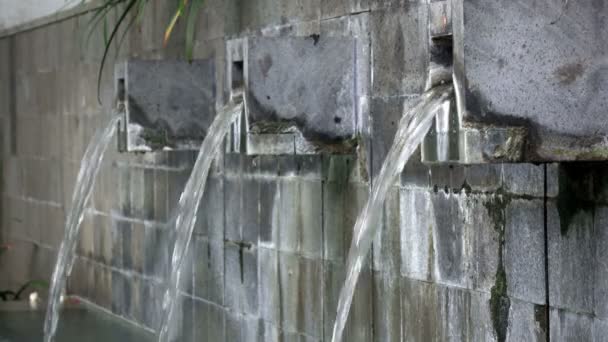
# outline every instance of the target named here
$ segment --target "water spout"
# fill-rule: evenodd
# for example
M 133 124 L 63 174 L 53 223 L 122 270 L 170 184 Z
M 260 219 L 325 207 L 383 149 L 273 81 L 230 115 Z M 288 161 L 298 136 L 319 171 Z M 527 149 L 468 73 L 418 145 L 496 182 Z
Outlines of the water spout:
M 60 247 L 54 271 L 52 277 L 44 328 L 44 342 L 53 342 L 57 328 L 62 294 L 65 287 L 66 280 L 70 273 L 75 259 L 75 249 L 86 205 L 91 195 L 95 181 L 106 151 L 116 130 L 120 117 L 117 112 L 113 114 L 109 122 L 95 133 L 88 146 L 82 159 L 80 168 L 73 194 L 71 206 L 66 220 L 64 237 Z
M 180 197 L 175 220 L 176 237 L 171 262 L 171 274 L 168 287 L 163 298 L 163 315 L 160 327 L 159 341 L 164 342 L 169 341 L 171 324 L 174 320 L 175 311 L 179 293 L 180 280 L 186 252 L 189 246 L 196 221 L 198 208 L 204 191 L 208 173 L 212 162 L 220 150 L 221 145 L 232 124 L 241 114 L 246 106 L 243 95 L 234 95 L 230 104 L 219 111 L 210 127 L 201 147 L 191 175 Z
M 347 261 L 347 273 L 345 282 L 339 297 L 337 315 L 332 336 L 332 342 L 340 342 L 349 312 L 357 281 L 365 258 L 378 228 L 377 223 L 382 207 L 389 189 L 411 156 L 417 148 L 430 128 L 435 115 L 446 102 L 450 100 L 453 93 L 453 85 L 444 85 L 435 87 L 424 93 L 416 104 L 401 118 L 398 129 L 393 142 L 380 171 L 373 184 L 371 194 L 363 210 L 356 221 L 352 242 Z

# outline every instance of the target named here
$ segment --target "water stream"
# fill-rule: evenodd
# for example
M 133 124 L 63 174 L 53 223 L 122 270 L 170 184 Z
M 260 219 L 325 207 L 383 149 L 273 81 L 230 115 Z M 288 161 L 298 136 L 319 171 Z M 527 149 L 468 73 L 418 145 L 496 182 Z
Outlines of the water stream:
M 332 342 L 341 342 L 344 328 L 347 320 L 357 281 L 367 254 L 370 248 L 374 237 L 379 227 L 377 223 L 388 191 L 395 180 L 430 128 L 437 111 L 447 104 L 453 92 L 453 87 L 449 85 L 434 88 L 423 94 L 417 103 L 404 114 L 400 121 L 397 133 L 380 171 L 373 184 L 371 194 L 363 210 L 357 219 L 347 261 L 347 273 L 345 282 L 339 296 L 337 315 L 332 336 Z
M 66 280 L 70 273 L 75 259 L 75 249 L 84 215 L 85 208 L 93 190 L 95 180 L 107 149 L 113 137 L 120 118 L 117 113 L 113 113 L 109 122 L 95 133 L 86 150 L 82 159 L 72 198 L 72 202 L 66 220 L 64 237 L 60 246 L 54 271 L 52 276 L 46 316 L 44 326 L 44 342 L 52 342 L 55 336 L 61 305 L 61 296 L 65 286 Z
M 238 118 L 246 106 L 243 102 L 236 104 L 230 104 L 223 108 L 216 116 L 208 131 L 208 135 L 204 139 L 190 177 L 180 197 L 176 213 L 175 226 L 176 239 L 171 260 L 171 274 L 168 287 L 163 298 L 163 315 L 160 327 L 159 341 L 164 342 L 169 341 L 171 324 L 174 321 L 179 292 L 180 282 L 185 256 L 189 246 L 196 221 L 198 208 L 204 191 L 208 173 L 212 162 L 218 153 L 224 138 L 229 131 L 232 123 Z

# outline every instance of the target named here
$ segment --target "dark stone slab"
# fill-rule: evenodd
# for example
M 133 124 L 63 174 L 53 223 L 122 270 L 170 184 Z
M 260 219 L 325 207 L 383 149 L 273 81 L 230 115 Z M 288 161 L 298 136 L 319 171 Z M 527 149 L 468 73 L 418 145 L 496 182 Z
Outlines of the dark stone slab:
M 551 1 L 540 3 L 519 0 L 506 2 L 497 0 L 486 1 L 462 0 L 455 5 L 454 47 L 456 56 L 455 68 L 464 67 L 459 73 L 466 84 L 464 118 L 470 122 L 484 122 L 492 125 L 521 126 L 528 128 L 529 149 L 525 158 L 529 160 L 602 160 L 608 157 L 608 144 L 605 139 L 608 134 L 608 122 L 605 118 L 608 99 L 605 95 L 608 90 L 608 71 L 605 61 L 608 51 L 608 28 L 604 24 L 608 9 L 603 1 L 584 1 L 569 5 L 561 1 Z
M 196 60 L 191 62 L 166 60 L 158 61 L 132 59 L 117 67 L 115 76 L 117 99 L 125 103 L 125 123 L 122 127 L 120 136 L 122 149 L 126 151 L 146 151 L 164 149 L 196 149 L 206 135 L 209 127 L 215 115 L 216 88 L 215 83 L 215 66 L 213 60 Z

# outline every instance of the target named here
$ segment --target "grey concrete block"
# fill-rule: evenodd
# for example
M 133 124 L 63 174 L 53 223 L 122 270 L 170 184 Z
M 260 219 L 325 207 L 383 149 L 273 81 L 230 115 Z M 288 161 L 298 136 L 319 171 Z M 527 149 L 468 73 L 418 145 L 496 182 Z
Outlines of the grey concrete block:
M 321 1 L 321 18 L 324 20 L 331 18 L 339 17 L 354 13 L 357 13 L 369 10 L 369 0 L 331 0 L 327 1 Z
M 548 339 L 547 335 L 548 329 L 547 325 L 546 310 L 544 306 L 535 305 L 527 302 L 522 302 L 518 300 L 510 300 L 509 323 L 507 330 L 507 341 L 536 341 L 540 342 Z
M 86 261 L 80 257 L 76 257 L 73 268 L 72 267 L 72 272 L 68 278 L 66 288 L 66 292 L 67 294 L 79 296 L 84 298 L 88 297 L 89 288 L 86 277 Z
M 224 292 L 224 300 L 225 306 L 231 310 L 241 314 L 247 314 L 252 315 L 258 313 L 259 306 L 258 289 L 258 266 L 257 249 L 242 245 L 227 243 L 224 248 L 225 263 Z
M 242 210 L 239 215 L 241 232 L 241 241 L 251 244 L 257 244 L 260 235 L 259 216 L 260 209 L 259 204 L 260 204 L 259 195 L 260 191 L 259 186 L 259 182 L 255 180 L 246 179 L 248 180 L 243 180 L 242 187 Z
M 100 215 L 96 215 L 92 217 L 92 223 L 90 227 L 92 230 L 94 241 L 94 257 L 96 261 L 108 266 L 112 265 L 112 257 L 113 241 L 112 236 L 113 230 L 111 221 L 108 217 Z M 61 236 L 66 234 L 62 234 Z
M 602 341 L 604 336 L 594 338 L 593 333 L 593 327 L 594 325 L 592 316 L 577 313 L 564 310 L 560 310 L 555 308 L 551 308 L 549 321 L 550 323 L 550 341 Z
M 323 158 L 322 173 L 323 174 L 322 178 L 327 182 L 346 183 L 348 180 L 354 166 L 356 162 L 352 156 L 346 155 L 331 155 Z
M 65 215 L 64 211 L 62 207 L 46 206 L 46 207 L 42 215 L 44 216 L 43 221 L 41 221 L 46 223 L 42 225 L 40 238 L 43 243 L 48 244 L 50 248 L 58 250 L 64 235 L 64 229 Z
M 372 289 L 373 285 L 369 263 L 366 263 L 359 278 L 343 336 L 343 340 L 354 341 L 368 341 L 372 340 L 372 329 L 373 315 L 370 309 L 372 306 Z M 344 282 L 346 272 L 344 264 L 328 261 L 324 261 L 324 276 L 323 280 L 324 296 L 323 302 L 324 312 L 324 328 L 323 332 L 325 340 L 330 340 L 335 320 L 339 294 Z
M 599 319 L 606 320 L 608 317 L 608 264 L 603 260 L 607 260 L 608 256 L 608 247 L 603 243 L 608 237 L 608 208 L 599 205 L 595 210 L 594 220 L 595 236 L 595 247 L 596 253 L 595 257 L 596 263 L 595 268 L 594 291 L 593 297 L 594 299 L 594 313 Z
M 357 45 L 355 40 L 349 37 L 322 37 L 317 34 L 307 38 L 251 38 L 241 41 L 233 41 L 229 46 L 229 58 L 232 63 L 239 62 L 244 63 L 243 68 L 244 82 L 248 90 L 247 96 L 249 105 L 248 126 L 248 135 L 263 134 L 296 134 L 293 145 L 294 153 L 306 153 L 325 150 L 337 152 L 352 150 L 352 140 L 357 133 L 358 97 L 360 92 L 357 88 L 357 59 L 365 58 Z M 251 140 L 247 143 L 255 150 L 264 153 L 264 148 L 258 150 Z M 238 56 L 235 50 L 239 45 L 245 56 Z
M 141 282 L 142 290 L 141 288 L 143 308 L 143 318 L 142 322 L 147 328 L 155 330 L 159 329 L 160 319 L 160 314 L 162 311 L 162 300 L 164 293 L 164 288 L 154 282 Z
M 159 279 L 166 279 L 168 276 L 171 254 L 173 243 L 173 235 L 169 229 L 160 229 L 156 227 L 145 226 L 144 247 L 145 252 L 144 261 L 144 275 L 155 277 Z
M 503 164 L 482 164 L 480 165 L 473 165 L 465 167 L 465 175 L 466 181 L 473 191 L 488 192 L 493 192 L 500 188 L 502 184 Z
M 431 185 L 435 191 L 451 192 L 456 193 L 465 192 L 469 190 L 466 181 L 465 167 L 458 165 L 432 165 L 429 169 L 429 173 Z
M 355 183 L 349 183 L 345 181 L 341 182 L 327 182 L 324 186 L 323 192 L 324 198 L 323 203 L 324 207 L 323 211 L 324 227 L 323 231 L 324 239 L 324 259 L 339 262 L 344 262 L 351 244 L 352 235 L 352 231 L 358 215 L 365 204 L 368 194 L 368 190 L 367 186 Z
M 239 29 L 243 31 L 252 30 L 258 30 L 265 27 L 295 22 L 309 21 L 319 19 L 320 15 L 320 0 L 306 1 L 298 0 L 291 3 L 277 3 L 271 0 L 256 0 L 254 1 L 238 1 L 236 7 L 238 11 L 240 25 Z
M 485 341 L 496 341 L 495 334 L 491 319 L 489 304 L 489 295 L 482 293 L 459 288 L 447 287 L 435 284 L 402 278 L 401 282 L 402 328 L 403 340 L 419 341 L 438 340 L 460 341 L 464 340 Z
M 600 341 L 605 338 L 606 335 L 607 337 L 608 329 L 608 321 L 595 318 L 593 322 L 593 328 L 592 326 L 594 339 L 596 341 Z
M 225 317 L 225 335 L 226 341 L 242 341 L 241 337 L 240 318 L 236 313 L 228 311 Z
M 470 274 L 473 279 L 473 288 L 489 293 L 496 284 L 496 276 L 501 260 L 500 250 L 501 234 L 500 230 L 505 222 L 501 222 L 501 217 L 506 214 L 507 207 L 501 208 L 506 205 L 504 198 L 496 195 L 480 195 L 482 196 L 469 198 L 465 218 L 466 224 L 473 232 L 473 254 L 470 264 Z M 503 245 L 502 257 L 505 257 L 505 249 Z
M 519 195 L 527 195 L 536 197 L 540 197 L 544 196 L 544 165 L 522 164 L 503 164 L 503 175 L 504 187 L 507 192 Z
M 111 246 L 109 266 L 110 265 L 115 268 L 119 269 L 123 267 L 123 241 L 122 243 L 123 231 L 122 226 L 119 219 L 114 217 L 110 217 L 110 226 L 109 226 L 111 242 L 108 244 Z M 81 228 L 81 234 L 93 234 L 93 232 L 89 232 L 85 233 L 85 230 Z
M 442 313 L 440 309 L 442 297 L 435 284 L 428 283 L 424 283 L 404 278 L 401 282 L 402 332 L 404 340 L 419 341 L 444 340 L 446 333 L 443 329 L 442 318 Z M 466 318 L 465 314 L 460 317 Z
M 193 264 L 194 270 L 194 295 L 198 297 L 219 305 L 223 305 L 224 301 L 224 245 L 216 242 L 211 242 L 199 237 L 195 237 L 192 242 L 194 249 L 194 260 Z
M 549 301 L 552 306 L 582 313 L 593 313 L 594 282 L 596 271 L 596 252 L 595 243 L 596 235 L 593 223 L 593 218 L 588 212 L 581 212 L 573 217 L 567 230 L 563 231 L 560 226 L 558 210 L 554 202 L 549 200 L 547 214 L 549 265 Z
M 428 46 L 427 23 L 424 19 L 427 8 L 425 4 L 417 3 L 410 3 L 405 7 L 397 11 L 391 10 L 383 10 L 375 11 L 370 14 L 370 26 L 373 55 L 372 66 L 374 75 L 371 92 L 373 97 L 383 97 L 421 93 L 423 89 L 426 75 L 427 54 Z
M 243 202 L 242 187 L 242 181 L 239 179 L 226 178 L 224 182 L 224 197 L 225 219 L 225 232 L 224 234 L 225 238 L 231 241 L 241 241 L 241 224 L 240 215 L 235 213 L 242 213 Z
M 23 167 L 24 163 L 18 158 L 13 157 L 9 157 L 5 159 L 3 157 L 2 172 L 3 180 L 3 184 L 2 188 L 4 193 L 9 194 L 13 196 L 19 196 L 23 194 L 24 188 L 24 172 Z
M 310 258 L 320 257 L 322 252 L 322 235 L 323 231 L 322 214 L 322 183 L 314 181 L 281 181 L 279 184 L 280 188 L 279 227 L 279 239 L 280 237 L 279 250 L 292 253 L 299 253 Z
M 94 268 L 94 280 L 95 282 L 92 291 L 91 298 L 93 302 L 98 303 L 98 305 L 109 310 L 114 302 L 112 295 L 114 288 L 114 283 L 113 279 L 115 274 L 110 269 L 97 265 Z M 126 303 L 118 310 L 122 310 L 118 312 L 121 312 L 125 309 L 127 304 Z M 125 285 L 123 281 L 123 285 L 125 288 L 129 285 Z
M 510 297 L 520 299 L 531 303 L 542 304 L 546 303 L 545 282 L 545 249 L 544 226 L 544 204 L 542 200 L 513 200 L 506 209 L 505 244 L 503 252 L 504 264 L 507 280 L 507 291 Z
M 371 253 L 373 253 L 372 260 L 374 270 L 381 270 L 385 272 L 392 272 L 396 274 L 400 274 L 401 266 L 401 230 L 400 189 L 394 186 L 387 196 L 383 210 L 383 215 L 381 224 L 374 239 Z
M 482 8 L 474 1 L 462 1 L 457 10 L 466 12 L 466 19 L 462 21 L 462 34 L 456 36 L 457 58 L 466 70 L 467 87 L 465 120 L 481 120 L 488 113 L 494 113 L 493 125 L 513 123 L 530 127 L 538 138 L 530 141 L 529 151 L 538 159 L 559 160 L 601 159 L 606 157 L 600 152 L 606 144 L 600 142 L 608 127 L 603 119 L 602 109 L 606 104 L 605 99 L 595 94 L 607 86 L 602 82 L 591 84 L 585 70 L 595 70 L 596 63 L 592 58 L 598 53 L 584 48 L 586 41 L 593 40 L 598 29 L 592 24 L 599 14 L 598 9 L 590 3 L 564 15 L 565 20 L 561 20 L 562 6 L 556 2 L 542 8 L 529 8 L 525 1 L 506 5 L 499 1 L 486 2 Z M 575 43 L 567 47 L 561 44 L 563 35 L 567 35 Z M 500 26 L 487 16 L 488 11 L 501 18 Z M 529 44 L 529 37 L 538 38 L 538 44 Z M 554 22 L 550 29 L 540 23 Z M 502 48 L 507 44 L 513 48 L 507 49 Z M 570 112 L 581 113 L 571 117 Z M 605 79 L 602 71 L 598 78 Z
M 433 243 L 435 254 L 435 277 L 440 283 L 464 287 L 468 287 L 470 282 L 468 278 L 468 268 L 470 257 L 467 244 L 467 230 L 464 221 L 458 220 L 454 223 L 454 218 L 460 217 L 460 205 L 465 199 L 439 192 L 431 196 L 432 216 L 431 220 L 434 220 Z
M 260 232 L 258 245 L 262 247 L 277 248 L 279 243 L 279 236 L 280 198 L 280 189 L 276 181 L 272 180 L 260 182 L 259 205 L 259 224 Z
M 168 209 L 171 216 L 167 219 L 174 219 L 174 216 L 178 207 L 180 197 L 183 191 L 188 180 L 192 170 L 191 165 L 182 170 L 178 171 L 170 172 L 168 175 L 168 194 L 167 199 Z
M 223 308 L 219 306 L 195 299 L 191 299 L 192 309 L 192 326 L 187 328 L 192 332 L 192 341 L 225 341 L 225 312 Z
M 428 192 L 409 190 L 402 190 L 400 193 L 400 212 L 401 222 L 399 227 L 400 235 L 401 275 L 412 279 L 429 280 L 434 278 L 434 270 L 436 266 L 436 258 L 434 238 L 434 230 L 435 222 L 428 213 L 432 212 L 431 196 Z
M 373 306 L 374 332 L 373 336 L 375 341 L 401 341 L 401 335 L 402 331 L 401 326 L 401 295 L 400 278 L 397 273 L 391 272 L 384 272 L 375 272 L 373 276 Z
M 93 217 L 90 215 L 86 215 L 83 220 L 81 224 L 81 230 L 79 235 L 79 239 L 76 250 L 79 255 L 92 259 L 94 256 L 94 250 L 95 244 L 94 235 L 94 231 L 92 228 Z
M 154 172 L 154 190 L 155 188 L 154 196 L 154 213 L 155 215 L 154 220 L 162 223 L 166 222 L 170 214 L 168 207 L 168 191 L 169 187 L 168 182 L 168 172 L 157 168 Z
M 144 224 L 140 223 L 136 223 L 131 226 L 133 230 L 131 233 L 131 253 L 133 260 L 133 271 L 142 274 L 144 269 L 145 249 L 145 236 L 146 230 Z M 107 228 L 106 231 L 110 231 Z
M 259 302 L 260 303 L 259 312 L 260 318 L 277 326 L 281 326 L 281 300 L 282 296 L 281 287 L 279 276 L 279 258 L 278 253 L 275 249 L 260 248 L 258 251 L 259 264 L 258 262 Z
M 321 338 L 323 334 L 323 291 L 319 285 L 323 283 L 323 265 L 321 260 L 304 258 L 295 254 L 279 252 L 279 279 L 280 283 L 282 324 L 281 325 L 284 331 L 302 333 L 312 337 Z
M 372 98 L 370 103 L 371 125 L 371 137 L 372 153 L 371 162 L 372 178 L 378 174 L 386 156 L 394 140 L 399 124 L 401 117 L 414 102 L 415 98 L 390 97 L 392 98 Z M 412 173 L 414 170 L 411 166 L 408 170 L 408 177 L 413 177 Z M 419 163 L 419 157 L 416 161 L 410 160 L 411 165 Z
M 120 316 L 126 316 L 129 311 L 130 301 L 130 295 L 128 279 L 123 273 L 119 272 L 111 272 L 111 310 L 115 313 Z M 103 285 L 101 283 L 97 283 L 95 288 L 97 288 Z M 100 301 L 95 302 L 99 305 L 104 306 Z
M 195 229 L 195 233 L 206 237 L 210 240 L 217 242 L 223 241 L 224 235 L 224 221 L 225 217 L 224 208 L 224 182 L 222 178 L 209 176 L 207 180 L 203 196 L 201 200 L 196 224 Z
M 198 146 L 204 137 L 215 115 L 215 66 L 213 60 L 200 60 L 189 63 L 177 61 L 131 60 L 116 68 L 115 82 L 117 96 L 122 96 L 126 106 L 125 121 L 125 131 L 121 132 L 126 151 L 146 151 L 165 148 L 178 149 L 189 149 Z

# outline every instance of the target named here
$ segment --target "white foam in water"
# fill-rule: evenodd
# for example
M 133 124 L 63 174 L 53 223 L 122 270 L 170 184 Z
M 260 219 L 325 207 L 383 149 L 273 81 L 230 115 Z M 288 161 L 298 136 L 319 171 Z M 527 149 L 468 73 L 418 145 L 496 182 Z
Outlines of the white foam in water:
M 444 103 L 452 96 L 453 90 L 452 86 L 441 86 L 432 89 L 422 95 L 418 103 L 414 106 L 401 118 L 398 129 L 393 142 L 380 171 L 374 182 L 370 196 L 363 210 L 356 221 L 352 242 L 347 261 L 347 276 L 339 297 L 337 315 L 332 336 L 332 341 L 337 342 L 341 341 L 344 329 L 348 316 L 357 281 L 366 256 L 371 246 L 372 241 L 379 227 L 377 224 L 388 190 L 411 156 L 420 144 L 431 126 L 434 116 Z
M 171 262 L 171 274 L 168 287 L 163 298 L 163 315 L 160 327 L 159 341 L 164 342 L 169 341 L 170 335 L 171 322 L 175 322 L 176 306 L 178 300 L 180 279 L 186 252 L 189 246 L 196 221 L 198 208 L 204 191 L 208 173 L 212 162 L 220 150 L 222 141 L 230 129 L 231 125 L 247 107 L 242 103 L 227 105 L 218 113 L 210 127 L 201 147 L 190 177 L 180 197 L 175 220 L 176 237 Z
M 70 273 L 75 259 L 75 248 L 86 205 L 91 195 L 99 169 L 106 151 L 113 137 L 120 118 L 119 114 L 114 112 L 109 122 L 95 133 L 88 146 L 82 159 L 72 198 L 71 206 L 66 220 L 64 236 L 59 251 L 54 271 L 52 277 L 44 329 L 44 342 L 50 342 L 54 340 L 58 322 L 62 293 L 65 287 L 66 280 Z

